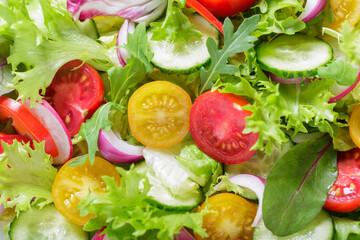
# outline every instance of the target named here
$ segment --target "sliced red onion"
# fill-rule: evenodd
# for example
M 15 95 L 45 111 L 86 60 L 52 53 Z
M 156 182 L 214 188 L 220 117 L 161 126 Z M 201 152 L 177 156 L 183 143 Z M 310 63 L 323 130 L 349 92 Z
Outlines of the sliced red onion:
M 324 9 L 327 3 L 327 0 L 307 0 L 306 3 L 305 8 L 304 10 L 299 17 L 299 19 L 306 23 L 306 22 L 310 21 L 320 14 Z
M 180 232 L 174 236 L 174 240 L 195 240 L 195 239 L 185 228 L 181 228 Z
M 103 232 L 104 228 L 100 230 L 93 236 L 94 237 L 90 240 L 111 240 L 104 234 L 100 234 Z
M 314 80 L 316 78 L 297 78 L 285 79 L 278 76 L 270 72 L 268 74 L 270 77 L 272 81 L 280 83 L 286 83 L 290 84 L 297 83 L 301 83 L 303 82 L 308 83 Z
M 333 88 L 330 90 L 335 96 L 329 99 L 328 103 L 332 103 L 341 99 L 351 92 L 357 85 L 359 83 L 360 79 L 360 71 L 359 73 L 356 82 L 350 86 L 341 86 L 335 83 Z
M 58 150 L 59 154 L 53 158 L 53 165 L 59 165 L 63 164 L 72 157 L 73 148 L 70 135 L 65 125 L 60 117 L 50 104 L 43 100 L 42 104 L 36 103 L 36 107 L 30 107 L 31 102 L 28 100 L 23 104 L 44 126 L 48 130 L 52 137 L 55 143 Z
M 127 38 L 129 33 L 131 34 L 134 32 L 135 28 L 135 24 L 133 21 L 126 19 L 125 20 L 122 26 L 119 31 L 117 38 L 116 45 L 117 47 L 126 45 L 127 43 Z M 116 49 L 117 53 L 117 54 L 120 64 L 124 67 L 126 64 L 126 59 L 130 57 L 130 55 L 128 51 L 125 48 L 121 47 Z
M 104 158 L 111 162 L 116 163 L 133 163 L 138 161 L 143 158 L 142 151 L 143 153 L 143 147 L 139 146 L 135 146 L 130 144 L 123 140 L 122 140 L 120 136 L 115 134 L 114 131 L 110 130 L 106 131 L 107 130 L 100 130 L 98 141 L 98 147 L 100 152 Z
M 263 196 L 265 185 L 265 180 L 262 178 L 255 175 L 249 174 L 239 174 L 231 177 L 229 179 L 231 182 L 240 186 L 245 187 L 251 190 L 255 193 L 257 197 L 259 202 L 256 215 L 252 224 L 252 228 L 258 225 L 262 218 L 262 208 Z
M 69 12 L 73 13 L 73 19 L 82 21 L 89 18 L 92 18 L 99 15 L 110 16 L 118 16 L 139 22 L 144 22 L 148 23 L 156 19 L 161 16 L 167 5 L 168 1 L 162 0 L 120 0 L 67 0 L 67 8 Z

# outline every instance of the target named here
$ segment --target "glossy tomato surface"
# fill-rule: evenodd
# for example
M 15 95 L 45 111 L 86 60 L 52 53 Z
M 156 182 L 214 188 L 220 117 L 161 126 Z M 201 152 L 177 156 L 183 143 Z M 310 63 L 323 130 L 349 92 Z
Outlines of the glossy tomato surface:
M 255 0 L 198 0 L 200 3 L 216 16 L 219 17 L 229 17 L 238 13 L 246 10 L 254 4 Z
M 335 30 L 338 30 L 342 28 L 342 24 L 346 21 L 350 26 L 354 26 L 359 20 L 360 16 L 360 0 L 330 0 L 330 7 L 332 11 L 334 16 L 333 15 L 334 21 L 330 24 L 329 28 L 331 28 Z
M 104 88 L 102 80 L 98 72 L 90 66 L 78 60 L 75 60 L 67 63 L 58 70 L 51 84 L 46 91 L 45 98 L 52 106 L 59 115 L 65 124 L 71 136 L 73 136 L 78 133 L 82 123 L 84 122 L 86 118 L 90 118 L 95 111 L 102 103 L 104 99 Z
M 15 140 L 19 142 L 26 143 L 30 141 L 30 139 L 24 136 L 20 135 L 10 135 L 2 133 L 0 133 L 0 154 L 4 152 L 4 151 L 2 147 L 1 142 L 4 142 L 8 144 L 13 144 L 14 139 Z
M 146 84 L 137 89 L 131 97 L 128 104 L 128 118 L 131 131 L 135 138 L 144 145 L 157 148 L 164 148 L 172 146 L 180 142 L 187 134 L 189 130 L 189 117 L 192 104 L 191 99 L 187 92 L 180 87 L 172 83 L 165 81 L 155 81 Z
M 120 186 L 120 176 L 114 165 L 99 157 L 95 157 L 94 165 L 91 165 L 88 158 L 83 165 L 72 167 L 68 167 L 68 164 L 75 159 L 70 160 L 65 164 L 63 165 L 57 174 L 52 189 L 52 194 L 54 203 L 59 212 L 70 221 L 76 224 L 83 225 L 92 217 L 91 213 L 86 216 L 80 216 L 79 210 L 77 208 L 79 202 L 89 194 L 89 191 L 96 194 L 106 193 L 106 185 L 101 176 L 109 176 L 114 178 L 116 183 Z
M 12 124 L 19 134 L 30 138 L 38 142 L 45 141 L 45 152 L 55 157 L 59 155 L 58 150 L 54 141 L 50 133 L 42 124 L 25 106 L 18 102 L 12 99 L 6 97 L 0 96 L 0 121 L 4 122 L 11 117 L 12 121 Z
M 338 152 L 337 162 L 338 170 L 338 175 L 337 179 L 334 184 L 329 191 L 329 195 L 324 206 L 328 210 L 336 212 L 350 212 L 359 208 L 360 206 L 360 148 L 356 148 L 346 152 Z
M 199 96 L 195 101 L 190 113 L 190 132 L 197 146 L 205 153 L 216 160 L 228 164 L 237 164 L 248 160 L 256 151 L 250 149 L 258 139 L 258 134 L 254 133 L 244 134 L 243 131 L 246 123 L 245 118 L 251 115 L 251 113 L 240 108 L 250 102 L 238 95 L 220 93 L 217 91 L 211 92 L 209 91 Z
M 217 212 L 215 213 L 210 213 L 203 216 L 203 226 L 209 236 L 205 238 L 201 238 L 200 236 L 195 234 L 195 238 L 198 240 L 204 239 L 209 240 L 232 240 L 236 239 L 243 240 L 248 240 L 252 239 L 254 229 L 251 225 L 255 217 L 257 209 L 257 205 L 246 200 L 238 195 L 231 193 L 220 193 L 209 198 L 207 204 L 205 201 L 201 206 L 199 211 L 203 211 L 208 203 L 209 209 Z

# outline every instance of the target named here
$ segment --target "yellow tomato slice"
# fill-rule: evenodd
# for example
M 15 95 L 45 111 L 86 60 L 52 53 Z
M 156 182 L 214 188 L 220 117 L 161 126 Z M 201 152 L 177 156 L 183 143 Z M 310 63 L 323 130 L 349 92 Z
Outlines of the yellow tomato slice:
M 137 89 L 131 97 L 128 104 L 128 118 L 131 132 L 138 141 L 147 146 L 158 148 L 164 148 L 172 146 L 181 141 L 187 134 L 189 130 L 189 117 L 192 104 L 191 99 L 187 92 L 180 87 L 172 83 L 165 81 L 155 81 L 146 84 Z
M 360 15 L 360 0 L 330 0 L 330 8 L 331 8 L 334 15 L 334 21 L 330 24 L 329 28 L 336 30 L 340 30 L 341 28 L 342 23 L 346 21 L 351 25 L 349 26 L 353 26 L 359 21 Z
M 357 105 L 352 112 L 351 115 L 349 123 L 349 129 L 351 138 L 355 145 L 360 148 L 360 105 Z
M 95 157 L 94 165 L 91 165 L 88 158 L 83 165 L 72 167 L 66 167 L 73 159 L 69 161 L 64 165 L 61 168 L 57 174 L 53 185 L 52 192 L 53 199 L 55 206 L 62 215 L 75 224 L 84 225 L 93 215 L 89 214 L 83 217 L 81 216 L 77 207 L 79 202 L 89 194 L 89 190 L 96 194 L 106 193 L 106 185 L 101 176 L 108 176 L 113 177 L 118 185 L 120 185 L 120 176 L 115 167 L 107 161 L 99 157 Z
M 200 236 L 195 234 L 195 238 L 198 240 L 206 239 L 207 240 L 216 240 L 220 239 L 225 240 L 232 240 L 236 239 L 243 240 L 248 240 L 253 239 L 253 235 L 254 229 L 251 225 L 255 217 L 257 210 L 257 205 L 246 200 L 238 195 L 231 193 L 220 193 L 209 198 L 207 204 L 205 201 L 201 206 L 199 211 L 203 211 L 208 203 L 209 209 L 217 212 L 206 214 L 203 218 L 203 228 L 205 228 L 209 236 L 205 238 L 201 238 Z

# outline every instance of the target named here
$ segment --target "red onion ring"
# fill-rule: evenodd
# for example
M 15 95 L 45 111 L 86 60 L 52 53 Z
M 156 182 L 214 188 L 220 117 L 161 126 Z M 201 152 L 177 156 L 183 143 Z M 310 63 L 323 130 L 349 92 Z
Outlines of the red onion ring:
M 181 228 L 180 232 L 174 236 L 174 240 L 195 240 L 195 239 L 185 228 Z
M 130 57 L 130 55 L 128 51 L 124 48 L 118 46 L 123 46 L 127 44 L 127 37 L 129 33 L 131 34 L 134 32 L 135 28 L 135 23 L 132 21 L 126 18 L 122 26 L 119 31 L 118 36 L 117 34 L 116 46 L 120 48 L 118 48 L 116 49 L 119 62 L 124 67 L 127 63 L 126 64 L 126 59 Z
M 270 77 L 272 81 L 280 83 L 285 83 L 289 84 L 298 83 L 303 83 L 301 82 L 309 83 L 315 79 L 317 78 L 313 77 L 315 78 L 297 78 L 285 79 L 278 76 L 270 72 L 268 74 Z
M 230 177 L 229 179 L 231 182 L 240 186 L 245 187 L 253 191 L 256 195 L 258 199 L 259 204 L 258 206 L 256 215 L 253 222 L 251 226 L 253 227 L 257 226 L 260 222 L 262 218 L 262 209 L 263 195 L 265 187 L 265 180 L 262 178 L 255 175 L 249 174 L 240 174 Z
M 358 76 L 356 82 L 350 86 L 346 88 L 346 89 L 335 96 L 329 99 L 328 103 L 332 103 L 341 99 L 351 92 L 357 85 L 359 83 L 360 79 L 360 73 L 359 71 Z
M 324 9 L 327 3 L 327 1 L 325 0 L 307 0 L 306 3 L 304 10 L 298 18 L 299 19 L 306 23 L 310 21 L 320 14 Z

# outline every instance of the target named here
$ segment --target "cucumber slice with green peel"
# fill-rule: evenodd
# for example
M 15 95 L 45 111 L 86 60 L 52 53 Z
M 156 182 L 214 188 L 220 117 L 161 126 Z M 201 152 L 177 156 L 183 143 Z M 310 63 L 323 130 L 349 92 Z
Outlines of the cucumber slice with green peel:
M 191 37 L 187 43 L 183 41 L 178 41 L 174 43 L 165 40 L 159 41 L 151 40 L 152 34 L 153 36 L 152 28 L 149 29 L 148 34 L 148 38 L 149 50 L 155 54 L 151 62 L 158 68 L 165 72 L 174 73 L 190 73 L 199 69 L 210 62 L 210 55 L 207 48 L 206 43 L 208 37 L 213 37 L 218 43 L 219 34 L 217 30 L 205 19 L 201 16 L 197 14 L 191 14 L 187 16 L 192 25 L 201 32 L 203 36 L 201 38 Z
M 332 46 L 321 39 L 307 36 L 303 34 L 297 34 L 293 35 L 282 35 L 269 42 L 262 42 L 256 46 L 255 51 L 256 49 L 257 61 L 264 70 L 269 71 L 282 78 L 288 79 L 289 78 L 304 78 L 313 76 L 317 74 L 317 68 L 326 64 L 332 60 L 333 54 Z
M 326 211 L 321 211 L 307 226 L 296 233 L 288 236 L 280 237 L 275 235 L 269 230 L 265 226 L 262 220 L 259 225 L 255 228 L 255 231 L 253 237 L 254 240 L 310 240 L 308 239 L 315 240 L 329 240 L 333 239 L 335 233 L 334 230 L 334 225 L 332 219 Z
M 21 213 L 11 224 L 9 236 L 11 240 L 61 240 L 67 239 L 76 240 L 89 240 L 89 234 L 82 230 L 82 226 L 73 223 L 69 221 L 64 217 L 58 211 L 53 204 L 45 206 L 41 209 L 33 208 Z

